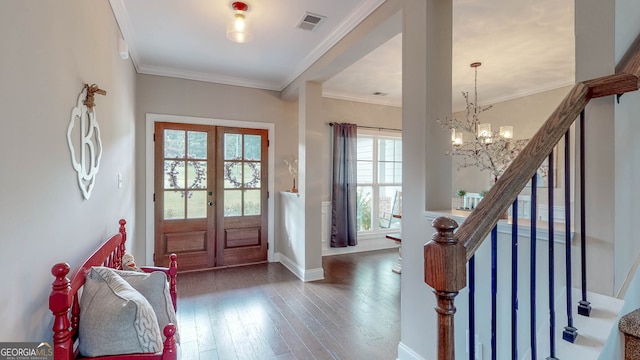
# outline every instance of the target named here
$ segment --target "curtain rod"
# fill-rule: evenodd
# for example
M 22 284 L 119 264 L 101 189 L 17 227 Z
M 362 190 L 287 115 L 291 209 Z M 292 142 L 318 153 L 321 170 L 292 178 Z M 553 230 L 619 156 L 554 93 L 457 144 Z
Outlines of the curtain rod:
M 367 126 L 355 125 L 359 128 L 361 128 L 372 129 L 382 131 L 382 130 L 391 131 L 395 131 L 402 132 L 402 130 L 400 129 L 393 128 L 377 127 Z M 335 124 L 332 122 L 331 122 L 327 125 L 332 126 Z

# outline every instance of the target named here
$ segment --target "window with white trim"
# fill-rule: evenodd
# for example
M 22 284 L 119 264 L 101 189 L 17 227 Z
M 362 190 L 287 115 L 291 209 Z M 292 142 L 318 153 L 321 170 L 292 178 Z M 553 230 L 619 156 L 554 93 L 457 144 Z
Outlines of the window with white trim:
M 393 217 L 394 212 L 399 212 L 401 198 L 402 178 L 402 139 L 400 133 L 366 132 L 358 129 L 357 143 L 357 232 L 369 232 L 400 228 L 400 219 Z

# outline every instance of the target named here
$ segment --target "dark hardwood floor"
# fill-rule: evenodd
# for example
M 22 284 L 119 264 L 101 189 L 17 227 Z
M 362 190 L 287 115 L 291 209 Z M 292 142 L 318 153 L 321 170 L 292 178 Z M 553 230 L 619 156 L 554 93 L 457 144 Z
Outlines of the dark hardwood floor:
M 397 346 L 400 340 L 400 275 L 391 271 L 399 253 L 393 249 L 326 257 L 322 259 L 326 280 L 306 283 L 301 281 L 280 264 L 276 263 L 190 273 L 180 273 L 178 279 L 178 317 L 182 359 L 187 360 L 240 360 L 341 359 L 392 360 L 397 358 Z

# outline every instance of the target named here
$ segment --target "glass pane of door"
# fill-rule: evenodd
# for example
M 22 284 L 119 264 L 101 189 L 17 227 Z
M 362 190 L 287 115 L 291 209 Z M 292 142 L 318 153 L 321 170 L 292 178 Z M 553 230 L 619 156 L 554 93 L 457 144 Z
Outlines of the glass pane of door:
M 165 129 L 163 137 L 164 143 L 164 167 L 163 171 L 164 197 L 164 220 L 190 219 L 207 218 L 207 132 Z
M 262 154 L 262 136 L 258 135 L 246 134 L 225 133 L 223 146 L 224 160 L 223 170 L 224 190 L 224 217 L 245 216 L 260 216 L 262 207 L 261 198 L 262 189 L 261 168 Z

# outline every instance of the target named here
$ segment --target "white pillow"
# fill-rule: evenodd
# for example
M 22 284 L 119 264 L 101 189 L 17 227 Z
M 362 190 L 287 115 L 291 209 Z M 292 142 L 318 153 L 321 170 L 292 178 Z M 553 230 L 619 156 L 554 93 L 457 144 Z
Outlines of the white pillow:
M 145 273 L 123 270 L 113 270 L 149 301 L 156 315 L 163 341 L 166 339 L 163 330 L 168 323 L 173 323 L 176 327 L 176 332 L 174 336 L 177 343 L 180 343 L 176 315 L 171 299 L 168 282 L 165 273 L 159 271 L 150 273 Z
M 161 352 L 163 347 L 161 334 L 155 313 L 151 305 L 144 296 L 137 291 L 110 268 L 93 268 L 87 275 L 80 301 L 79 350 L 82 355 L 92 357 L 118 354 L 141 353 L 152 353 Z

